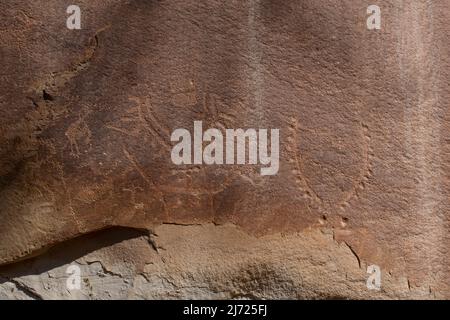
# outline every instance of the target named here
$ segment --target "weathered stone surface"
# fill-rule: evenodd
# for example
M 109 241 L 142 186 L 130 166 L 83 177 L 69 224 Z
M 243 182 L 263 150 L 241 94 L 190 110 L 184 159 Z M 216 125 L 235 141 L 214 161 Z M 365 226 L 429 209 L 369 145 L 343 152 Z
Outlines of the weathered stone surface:
M 159 227 L 151 240 L 156 247 L 150 246 L 148 236 L 124 229 L 115 229 L 73 240 L 53 248 L 41 256 L 16 265 L 0 268 L 0 298 L 53 299 L 167 299 L 191 298 L 204 299 L 259 299 L 263 298 L 284 299 L 374 299 L 417 298 L 426 299 L 443 297 L 431 291 L 427 285 L 419 287 L 409 285 L 404 275 L 382 272 L 382 291 L 369 291 L 366 287 L 365 262 L 360 263 L 348 245 L 334 241 L 332 233 L 310 230 L 300 234 L 264 236 L 258 239 L 250 236 L 231 225 L 216 226 L 208 224 L 200 226 L 187 226 L 165 225 Z M 82 285 L 81 290 L 67 290 L 66 281 L 68 276 L 66 272 L 69 265 L 77 265 L 81 268 Z M 118 243 L 108 247 L 115 239 Z
M 382 9 L 382 30 L 369 32 L 366 27 L 366 2 L 358 0 L 296 1 L 251 0 L 247 1 L 77 1 L 82 10 L 82 31 L 65 28 L 67 1 L 7 1 L 0 4 L 1 68 L 0 115 L 0 264 L 12 264 L 1 271 L 0 298 L 69 298 L 61 278 L 66 265 L 76 261 L 99 283 L 83 289 L 76 298 L 137 298 L 216 297 L 363 298 L 450 297 L 449 228 L 450 163 L 449 122 L 450 76 L 450 4 L 444 1 L 376 1 Z M 195 119 L 215 128 L 280 128 L 280 170 L 277 176 L 262 176 L 255 166 L 175 166 L 170 160 L 170 133 L 176 128 L 191 128 Z M 155 242 L 167 249 L 155 252 L 143 234 L 114 245 L 110 243 L 83 251 L 84 242 L 70 239 L 112 226 L 123 226 L 159 234 Z M 384 272 L 383 290 L 377 294 L 365 288 L 365 265 L 378 264 Z M 44 250 L 67 240 L 68 254 Z M 16 262 L 40 254 L 35 260 Z M 129 253 L 128 265 L 121 259 Z

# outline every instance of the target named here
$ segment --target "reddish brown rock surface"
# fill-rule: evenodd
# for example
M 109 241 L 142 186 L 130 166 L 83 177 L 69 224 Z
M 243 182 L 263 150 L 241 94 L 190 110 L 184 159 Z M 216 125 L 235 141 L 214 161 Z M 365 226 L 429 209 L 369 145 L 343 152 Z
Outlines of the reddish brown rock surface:
M 246 296 L 303 298 L 340 296 L 353 298 L 372 297 L 365 286 L 365 265 L 378 264 L 390 280 L 375 297 L 403 298 L 408 297 L 449 298 L 450 120 L 449 104 L 450 94 L 450 5 L 444 1 L 375 1 L 382 8 L 382 30 L 366 30 L 366 1 L 280 1 L 264 0 L 238 1 L 77 1 L 82 10 L 82 30 L 66 29 L 67 1 L 8 1 L 0 4 L 1 75 L 0 102 L 0 264 L 9 264 L 37 254 L 52 246 L 113 225 L 152 231 L 167 245 L 169 266 L 158 263 L 151 245 L 143 249 L 139 235 L 104 253 L 122 270 L 128 270 L 119 253 L 129 251 L 133 281 L 140 281 L 138 275 L 159 274 L 161 280 L 176 277 L 172 290 L 167 284 L 150 288 L 137 284 L 126 288 L 123 297 L 171 297 L 169 292 L 182 292 L 174 297 L 212 297 L 213 288 L 220 288 L 224 298 Z M 170 133 L 177 128 L 191 128 L 195 120 L 202 120 L 205 128 L 280 128 L 280 170 L 276 176 L 260 176 L 259 167 L 242 165 L 205 166 L 175 166 L 170 160 Z M 221 269 L 221 262 L 230 260 L 248 262 L 243 268 L 258 271 L 250 276 L 280 284 L 264 295 L 251 285 L 238 290 L 226 281 L 243 273 L 237 262 Z M 21 261 L 0 272 L 4 285 L 16 286 L 32 267 Z M 208 283 L 204 291 L 193 290 L 181 271 L 187 272 L 196 283 Z M 294 270 L 297 262 L 305 272 L 287 274 L 290 280 L 276 278 L 287 269 Z M 34 288 L 44 298 L 60 297 L 58 289 L 48 296 Z M 200 259 L 201 253 L 215 256 L 210 262 Z M 88 250 L 79 255 L 88 266 Z M 57 261 L 61 267 L 70 262 L 66 257 Z M 35 262 L 45 267 L 45 254 Z M 148 270 L 153 260 L 158 270 Z M 285 264 L 279 258 L 292 255 Z M 208 267 L 209 276 L 199 271 Z M 135 255 L 146 256 L 137 262 Z M 216 282 L 209 279 L 220 273 Z M 26 270 L 14 274 L 14 268 Z

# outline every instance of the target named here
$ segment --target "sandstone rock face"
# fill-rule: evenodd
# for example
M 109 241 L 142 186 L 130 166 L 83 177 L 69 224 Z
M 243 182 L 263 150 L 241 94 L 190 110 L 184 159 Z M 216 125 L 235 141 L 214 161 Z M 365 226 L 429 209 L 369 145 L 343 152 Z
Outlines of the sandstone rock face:
M 450 23 L 450 4 L 444 1 L 378 0 L 382 15 L 381 30 L 367 30 L 367 1 L 354 0 L 143 1 L 135 0 L 76 1 L 81 9 L 82 30 L 69 30 L 66 25 L 68 1 L 18 1 L 1 2 L 0 182 L 0 299 L 121 298 L 450 298 L 450 137 Z M 277 175 L 262 176 L 258 165 L 175 165 L 171 160 L 171 133 L 178 128 L 192 129 L 194 121 L 202 121 L 204 128 L 276 128 L 280 130 L 280 165 Z M 81 268 L 82 289 L 74 291 L 66 289 L 67 269 L 71 264 Z M 381 290 L 367 290 L 368 265 L 378 265 L 382 272 Z

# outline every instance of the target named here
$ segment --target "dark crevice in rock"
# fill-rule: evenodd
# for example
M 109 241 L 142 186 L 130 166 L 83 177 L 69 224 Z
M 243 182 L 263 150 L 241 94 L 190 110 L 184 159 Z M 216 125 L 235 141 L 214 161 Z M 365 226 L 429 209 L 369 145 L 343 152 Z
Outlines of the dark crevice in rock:
M 96 261 L 90 261 L 86 263 L 89 265 L 91 265 L 95 263 L 98 263 L 102 269 L 102 271 L 104 275 L 108 275 L 122 278 L 122 275 L 118 273 L 116 273 L 107 269 L 103 263 L 99 260 L 94 260 Z
M 27 97 L 27 99 L 29 99 L 32 103 L 34 107 L 38 108 L 39 106 L 37 102 L 36 102 L 34 98 L 30 97 Z
M 45 90 L 43 90 L 43 99 L 47 101 L 54 101 L 54 97 L 51 95 Z
M 359 266 L 360 269 L 361 267 L 361 262 L 360 258 L 356 252 L 349 244 L 345 242 L 345 243 L 356 258 Z
M 43 297 L 30 288 L 18 281 L 13 279 L 10 279 L 0 276 L 0 283 L 9 282 L 13 284 L 16 288 L 16 289 L 20 291 L 30 298 L 34 300 L 43 300 Z

